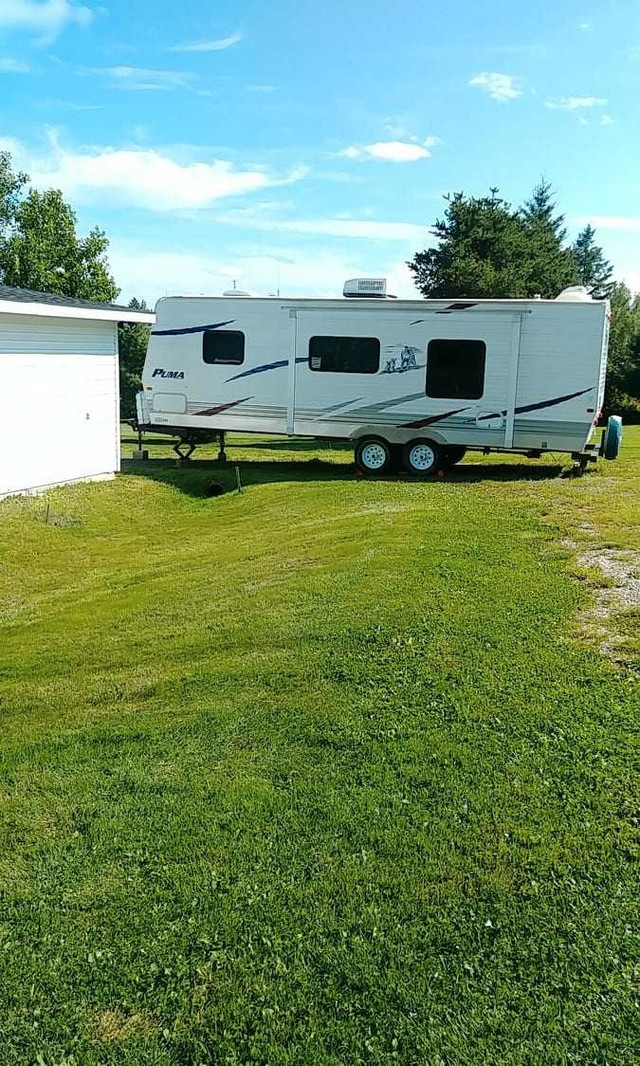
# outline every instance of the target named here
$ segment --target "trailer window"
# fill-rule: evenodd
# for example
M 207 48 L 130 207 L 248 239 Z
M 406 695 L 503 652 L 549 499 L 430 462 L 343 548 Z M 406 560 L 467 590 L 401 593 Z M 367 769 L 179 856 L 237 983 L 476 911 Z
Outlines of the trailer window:
M 205 330 L 203 334 L 203 361 L 208 364 L 227 364 L 238 365 L 244 363 L 245 336 L 243 332 L 216 329 L 212 330 Z
M 436 339 L 429 342 L 427 350 L 426 395 L 435 398 L 466 399 L 478 399 L 482 396 L 484 389 L 486 345 L 482 340 Z
M 312 371 L 342 373 L 375 374 L 379 370 L 380 356 L 380 342 L 377 338 L 326 336 L 315 336 L 310 338 L 308 364 Z

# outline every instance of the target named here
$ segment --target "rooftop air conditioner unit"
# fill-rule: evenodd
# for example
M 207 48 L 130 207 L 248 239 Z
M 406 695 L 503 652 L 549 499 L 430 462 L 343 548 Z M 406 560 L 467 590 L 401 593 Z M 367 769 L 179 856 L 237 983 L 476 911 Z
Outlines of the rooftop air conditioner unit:
M 358 278 L 345 281 L 343 289 L 343 296 L 349 298 L 370 298 L 380 299 L 391 298 L 387 292 L 387 283 L 385 278 Z
M 581 285 L 573 285 L 565 288 L 555 299 L 564 302 L 589 302 L 593 300 L 586 287 Z

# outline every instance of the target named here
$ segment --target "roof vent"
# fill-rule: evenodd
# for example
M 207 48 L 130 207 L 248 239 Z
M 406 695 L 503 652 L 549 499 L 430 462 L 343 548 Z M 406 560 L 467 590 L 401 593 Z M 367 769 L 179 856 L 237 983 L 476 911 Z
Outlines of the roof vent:
M 349 298 L 374 298 L 381 299 L 388 298 L 386 278 L 357 278 L 345 281 L 343 289 L 343 296 Z
M 238 289 L 236 280 L 233 280 L 232 289 L 225 290 L 222 295 L 226 297 L 232 296 L 233 297 L 246 297 L 251 295 L 248 292 Z

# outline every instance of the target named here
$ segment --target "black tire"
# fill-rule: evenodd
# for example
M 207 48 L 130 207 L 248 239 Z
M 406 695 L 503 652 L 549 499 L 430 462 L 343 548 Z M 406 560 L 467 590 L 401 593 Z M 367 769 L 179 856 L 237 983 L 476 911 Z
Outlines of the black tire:
M 428 476 L 438 472 L 443 466 L 443 457 L 441 448 L 433 441 L 421 438 L 417 438 L 407 443 L 403 448 L 403 464 L 406 471 L 415 476 Z
M 381 438 L 373 437 L 366 437 L 357 442 L 354 452 L 354 458 L 356 466 L 362 473 L 370 475 L 380 474 L 388 472 L 392 465 L 392 453 L 389 444 Z
M 466 447 L 461 445 L 454 445 L 450 446 L 446 446 L 443 450 L 442 459 L 447 468 L 453 466 L 462 460 L 466 453 Z
M 622 419 L 618 416 L 611 416 L 608 420 L 604 436 L 602 451 L 605 459 L 610 460 L 615 460 L 618 456 L 622 440 Z

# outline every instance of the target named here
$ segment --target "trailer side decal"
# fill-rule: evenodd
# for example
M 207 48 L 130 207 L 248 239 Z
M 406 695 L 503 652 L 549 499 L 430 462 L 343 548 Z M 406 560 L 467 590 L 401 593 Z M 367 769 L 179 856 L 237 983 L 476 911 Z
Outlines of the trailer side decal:
M 283 359 L 269 363 L 260 365 L 249 369 L 227 378 L 225 383 L 271 370 L 287 367 L 289 364 L 289 359 Z M 297 357 L 295 360 L 296 363 L 307 363 L 307 357 Z
M 326 416 L 326 415 L 339 409 L 361 401 L 362 397 L 345 401 L 344 401 L 322 409 L 320 413 Z
M 253 397 L 246 397 L 241 399 L 211 407 L 200 411 L 194 412 L 194 415 L 209 416 L 216 415 L 228 409 L 236 406 L 239 404 L 243 403 L 252 398 Z
M 237 320 L 228 320 L 228 321 L 189 327 L 158 330 L 151 330 L 151 336 L 176 336 L 192 334 L 218 329 L 231 324 Z
M 431 416 L 401 424 L 399 428 L 419 429 L 454 416 L 468 409 L 467 408 L 466 408 L 452 410 L 441 414 Z
M 362 407 L 363 408 L 354 409 L 350 414 L 362 416 L 367 416 L 367 415 L 385 411 L 387 408 L 410 402 L 424 398 L 424 391 L 408 394 L 393 399 L 389 399 Z
M 452 312 L 467 310 L 478 305 L 474 302 L 457 302 L 451 304 L 447 307 L 436 311 L 435 314 L 448 314 Z M 420 318 L 409 323 L 410 326 L 419 324 L 425 321 L 424 319 Z
M 591 387 L 545 401 L 515 408 L 515 413 L 518 414 L 554 406 L 592 391 L 595 387 Z
M 520 414 L 556 406 L 577 397 L 593 391 L 595 387 L 588 388 L 536 403 L 515 407 L 514 414 Z M 478 422 L 502 416 L 506 416 L 507 410 L 483 415 L 478 418 Z
M 445 314 L 449 313 L 453 311 L 462 311 L 476 306 L 475 302 L 457 302 L 451 304 L 445 309 L 437 311 L 436 313 L 441 314 Z
M 395 344 L 386 346 L 385 350 L 386 354 L 386 361 L 385 366 L 381 373 L 388 374 L 403 373 L 410 370 L 419 369 L 423 369 L 426 364 L 417 364 L 416 357 L 421 349 L 410 345 Z

